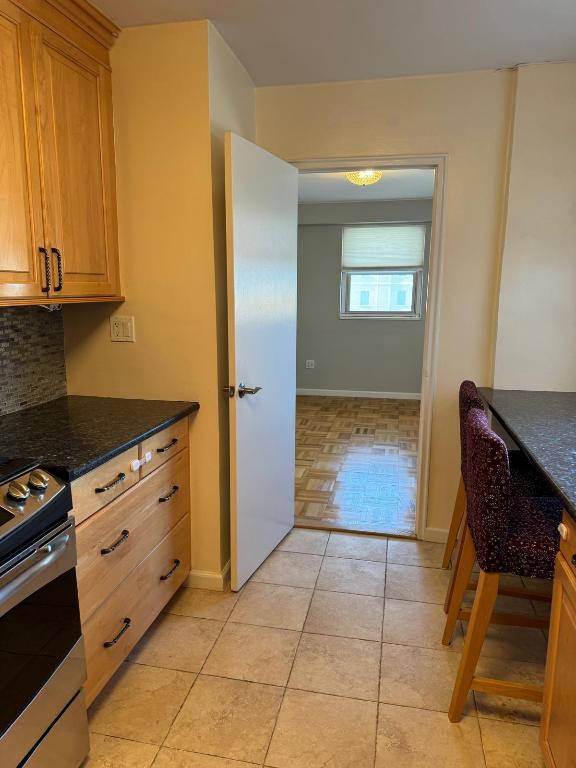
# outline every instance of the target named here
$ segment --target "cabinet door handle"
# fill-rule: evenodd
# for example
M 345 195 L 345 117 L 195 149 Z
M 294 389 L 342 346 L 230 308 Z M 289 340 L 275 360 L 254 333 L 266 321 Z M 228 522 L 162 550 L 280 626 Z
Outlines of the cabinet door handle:
M 128 539 L 129 535 L 129 530 L 125 529 L 126 530 L 122 530 L 120 537 L 112 544 L 100 550 L 101 555 L 104 556 L 113 552 L 122 544 Z
M 165 446 L 156 449 L 158 454 L 159 453 L 163 453 L 167 451 L 178 443 L 178 438 L 173 438 L 170 442 L 170 443 Z
M 159 497 L 159 502 L 162 503 L 167 502 L 178 493 L 180 489 L 178 485 L 173 485 L 173 486 L 170 492 L 163 496 Z
M 128 630 L 131 624 L 131 619 L 127 617 L 123 619 L 123 627 L 114 638 L 110 641 L 106 641 L 102 644 L 104 648 L 109 648 L 115 645 L 126 631 Z
M 49 293 L 51 289 L 51 264 L 50 257 L 48 251 L 45 247 L 40 247 L 39 250 L 42 255 L 44 259 L 44 263 L 46 282 L 46 286 L 41 289 L 43 293 Z
M 181 562 L 178 558 L 173 561 L 173 565 L 172 567 L 167 573 L 160 576 L 160 580 L 165 581 L 169 579 L 174 573 L 177 569 L 180 566 Z
M 114 480 L 105 485 L 101 487 L 95 488 L 95 492 L 97 494 L 106 492 L 112 489 L 120 483 L 124 481 L 126 477 L 126 473 L 120 472 Z
M 54 288 L 54 292 L 60 292 L 63 287 L 63 263 L 61 251 L 59 249 L 52 247 L 51 249 L 52 253 L 56 256 L 57 262 L 57 268 L 58 284 Z

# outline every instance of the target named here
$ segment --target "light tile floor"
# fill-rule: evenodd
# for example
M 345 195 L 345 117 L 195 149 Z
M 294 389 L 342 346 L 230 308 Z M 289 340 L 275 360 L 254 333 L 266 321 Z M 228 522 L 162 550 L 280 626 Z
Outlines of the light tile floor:
M 296 468 L 295 513 L 297 526 L 410 536 L 414 536 L 416 528 L 416 472 L 418 451 L 419 401 L 411 400 L 298 396 L 296 410 Z
M 461 626 L 450 649 L 439 643 L 445 617 L 441 603 L 448 574 L 439 569 L 443 546 L 427 543 L 294 529 L 238 595 L 182 588 L 90 709 L 92 751 L 85 768 L 356 768 L 541 768 L 538 735 L 539 705 L 488 695 L 471 695 L 461 724 L 450 724 L 446 715 L 464 634 Z M 546 645 L 543 631 L 501 627 L 492 628 L 480 661 L 480 674 L 541 683 Z

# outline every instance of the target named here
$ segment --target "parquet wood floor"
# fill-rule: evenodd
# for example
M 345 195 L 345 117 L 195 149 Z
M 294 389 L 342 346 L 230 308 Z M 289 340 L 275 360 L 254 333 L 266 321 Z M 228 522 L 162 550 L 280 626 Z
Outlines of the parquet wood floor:
M 414 536 L 416 531 L 416 481 L 420 401 L 306 396 L 298 396 L 296 412 L 296 466 L 295 521 L 297 526 L 408 536 Z

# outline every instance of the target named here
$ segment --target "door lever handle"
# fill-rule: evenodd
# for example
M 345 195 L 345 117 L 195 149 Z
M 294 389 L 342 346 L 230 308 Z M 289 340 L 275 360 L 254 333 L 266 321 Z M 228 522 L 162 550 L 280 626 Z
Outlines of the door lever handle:
M 241 383 L 240 383 L 238 387 L 238 397 L 241 398 L 248 394 L 250 395 L 254 395 L 261 391 L 263 387 L 256 386 L 258 387 L 248 387 Z

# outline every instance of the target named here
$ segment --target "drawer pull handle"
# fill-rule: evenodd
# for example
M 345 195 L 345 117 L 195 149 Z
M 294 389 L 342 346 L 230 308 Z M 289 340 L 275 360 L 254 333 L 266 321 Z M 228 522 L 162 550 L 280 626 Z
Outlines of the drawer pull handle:
M 125 529 L 121 531 L 121 535 L 114 543 L 107 547 L 100 549 L 100 555 L 104 556 L 113 552 L 122 544 L 128 539 L 129 535 L 129 530 Z
M 178 485 L 173 485 L 172 490 L 167 494 L 163 496 L 159 497 L 159 502 L 162 503 L 170 501 L 170 499 L 178 493 L 180 489 Z
M 172 562 L 174 563 L 172 567 L 167 573 L 160 576 L 160 581 L 165 581 L 169 579 L 174 573 L 180 565 L 181 563 L 180 559 L 176 559 Z
M 103 643 L 103 648 L 109 648 L 115 645 L 126 631 L 128 630 L 131 624 L 131 618 L 123 618 L 123 627 L 118 633 L 111 641 L 107 641 Z
M 108 491 L 112 489 L 120 483 L 126 479 L 126 473 L 120 472 L 115 479 L 106 485 L 95 489 L 95 493 L 103 493 Z
M 170 442 L 170 443 L 163 447 L 159 448 L 156 449 L 158 454 L 159 453 L 163 453 L 167 451 L 178 443 L 178 438 L 173 438 Z

